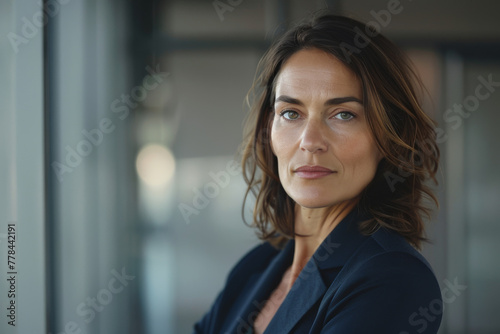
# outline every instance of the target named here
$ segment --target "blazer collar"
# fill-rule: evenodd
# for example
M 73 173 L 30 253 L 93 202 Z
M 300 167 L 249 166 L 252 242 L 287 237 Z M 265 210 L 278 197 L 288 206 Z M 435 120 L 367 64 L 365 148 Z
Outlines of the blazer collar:
M 336 267 L 342 267 L 353 254 L 360 245 L 367 237 L 363 235 L 359 232 L 359 223 L 370 218 L 370 216 L 356 207 L 341 221 L 325 239 L 313 255 L 312 260 L 315 261 L 320 270 L 328 269 Z
M 304 315 L 325 293 L 332 281 L 324 278 L 323 274 L 336 267 L 342 267 L 349 259 L 366 237 L 362 236 L 358 230 L 358 223 L 369 216 L 355 208 L 340 222 L 322 243 L 305 266 L 270 323 L 266 329 L 265 333 L 289 333 L 296 324 Z M 229 327 L 231 333 L 239 332 L 243 329 L 253 328 L 253 322 L 259 313 L 264 307 L 267 300 L 275 287 L 279 284 L 286 269 L 292 264 L 295 244 L 294 240 L 290 240 L 269 264 L 263 272 L 256 273 L 255 282 L 247 297 L 248 302 L 238 311 L 238 318 L 233 321 Z
M 257 277 L 256 281 L 248 295 L 247 299 L 248 301 L 238 313 L 238 318 L 234 320 L 230 326 L 230 333 L 251 333 L 250 328 L 253 328 L 253 323 L 259 313 L 264 307 L 267 300 L 273 291 L 273 290 L 280 282 L 283 274 L 292 263 L 294 251 L 294 243 L 288 242 L 285 246 L 271 262 L 263 272 L 256 273 Z
M 289 333 L 296 324 L 304 315 L 326 292 L 327 288 L 321 277 L 320 270 L 314 261 L 309 261 L 303 269 L 280 307 L 267 327 L 264 333 Z
M 325 281 L 321 272 L 336 267 L 342 267 L 353 254 L 366 237 L 361 234 L 358 229 L 359 222 L 368 218 L 369 216 L 355 208 L 339 223 L 318 248 L 301 272 L 279 309 L 266 329 L 265 333 L 289 333 L 295 325 L 304 315 L 325 293 L 331 282 Z M 286 245 L 287 255 L 293 257 L 293 253 L 294 241 L 292 240 Z M 293 247 L 291 253 L 289 247 Z

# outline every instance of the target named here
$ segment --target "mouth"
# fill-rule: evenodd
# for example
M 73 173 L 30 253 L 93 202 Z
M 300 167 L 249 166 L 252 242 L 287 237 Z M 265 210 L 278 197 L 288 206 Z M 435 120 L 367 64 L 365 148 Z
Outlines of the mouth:
M 325 167 L 313 165 L 305 165 L 307 166 L 302 166 L 294 170 L 295 174 L 298 176 L 302 178 L 309 179 L 316 179 L 326 177 L 336 172 L 332 170 Z

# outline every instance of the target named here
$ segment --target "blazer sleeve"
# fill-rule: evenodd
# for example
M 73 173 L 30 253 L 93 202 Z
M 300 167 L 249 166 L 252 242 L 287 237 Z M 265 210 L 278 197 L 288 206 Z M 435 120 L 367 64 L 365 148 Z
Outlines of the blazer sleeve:
M 210 311 L 205 314 L 202 319 L 195 324 L 193 328 L 193 334 L 198 334 L 213 333 L 215 328 L 215 316 L 220 306 L 221 301 L 223 292 L 220 292 L 218 296 L 212 306 Z
M 377 255 L 369 259 L 348 276 L 335 294 L 331 301 L 321 330 L 321 334 L 346 333 L 358 333 L 433 334 L 437 333 L 441 321 L 443 306 L 440 289 L 434 274 L 428 266 L 418 258 L 410 254 L 402 252 L 390 252 Z

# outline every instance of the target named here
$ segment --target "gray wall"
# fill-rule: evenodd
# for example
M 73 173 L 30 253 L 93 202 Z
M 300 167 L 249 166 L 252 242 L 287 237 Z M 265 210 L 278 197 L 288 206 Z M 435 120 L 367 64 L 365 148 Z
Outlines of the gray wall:
M 0 308 L 5 309 L 7 224 L 16 221 L 19 242 L 18 277 L 19 333 L 79 332 L 84 333 L 189 333 L 194 322 L 209 308 L 234 263 L 258 242 L 252 230 L 241 222 L 241 207 L 245 186 L 235 163 L 245 115 L 244 98 L 252 82 L 258 60 L 274 36 L 307 15 L 327 8 L 380 26 L 381 31 L 407 50 L 431 94 L 424 104 L 448 136 L 441 144 L 442 164 L 437 191 L 441 205 L 428 226 L 429 242 L 422 251 L 432 264 L 443 290 L 455 283 L 462 287 L 447 299 L 441 333 L 493 333 L 500 332 L 498 296 L 499 266 L 495 263 L 499 233 L 496 216 L 500 185 L 495 147 L 500 138 L 496 129 L 499 99 L 495 90 L 465 117 L 453 110 L 453 105 L 472 101 L 480 76 L 500 82 L 498 2 L 482 0 L 326 1 L 233 1 L 230 10 L 218 13 L 211 1 L 173 1 L 151 0 L 135 4 L 125 1 L 62 1 L 48 23 L 16 51 L 6 37 L 11 32 L 23 35 L 24 16 L 30 21 L 41 8 L 27 0 L 1 2 L 0 9 L 0 51 L 1 57 L 0 140 L 0 229 Z M 76 150 L 92 149 L 60 179 L 53 169 L 53 162 L 65 162 L 69 148 Z M 0 332 L 16 332 L 2 319 Z M 95 134 L 96 144 L 83 144 L 92 141 L 82 132 Z M 115 280 L 123 270 L 129 280 Z M 102 141 L 93 130 L 101 126 Z M 91 320 L 93 297 L 97 303 Z M 251 202 L 244 214 L 250 215 Z

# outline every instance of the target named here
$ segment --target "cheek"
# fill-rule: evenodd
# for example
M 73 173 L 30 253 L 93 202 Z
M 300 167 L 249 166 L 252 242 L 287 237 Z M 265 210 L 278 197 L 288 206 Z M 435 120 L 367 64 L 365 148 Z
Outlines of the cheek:
M 276 122 L 273 122 L 271 128 L 270 138 L 271 142 L 271 147 L 272 151 L 279 161 L 280 159 L 284 154 L 286 149 L 286 141 L 287 135 L 283 128 L 276 124 Z
M 282 180 L 286 179 L 289 162 L 293 155 L 293 134 L 290 133 L 289 129 L 285 128 L 273 123 L 271 130 L 270 138 L 271 142 L 271 148 L 273 153 L 276 157 L 278 162 L 278 167 L 279 175 Z
M 362 138 L 362 140 L 355 141 L 350 144 L 343 147 L 342 152 L 338 152 L 343 158 L 339 157 L 346 170 L 345 172 L 349 174 L 358 176 L 362 178 L 372 177 L 380 160 L 380 154 L 376 146 L 370 138 Z

